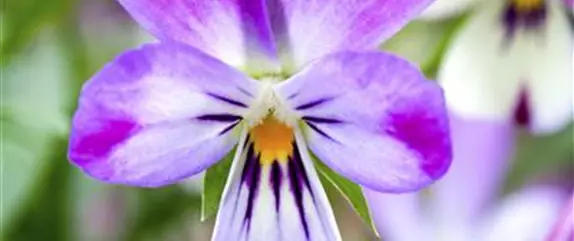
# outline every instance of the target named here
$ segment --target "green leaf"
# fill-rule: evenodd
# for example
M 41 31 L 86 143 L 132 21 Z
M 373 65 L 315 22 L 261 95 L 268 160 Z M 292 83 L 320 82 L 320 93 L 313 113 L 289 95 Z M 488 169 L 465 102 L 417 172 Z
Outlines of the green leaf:
M 379 235 L 372 221 L 366 200 L 363 194 L 360 186 L 356 184 L 342 176 L 336 173 L 326 166 L 313 155 L 313 159 L 315 163 L 315 166 L 320 174 L 320 176 L 324 185 L 333 185 L 345 198 L 348 201 L 359 216 L 371 229 L 378 238 Z
M 227 156 L 206 171 L 203 182 L 202 207 L 201 218 L 201 222 L 206 220 L 213 215 L 218 211 L 220 201 L 230 170 L 235 152 L 236 151 L 231 151 Z

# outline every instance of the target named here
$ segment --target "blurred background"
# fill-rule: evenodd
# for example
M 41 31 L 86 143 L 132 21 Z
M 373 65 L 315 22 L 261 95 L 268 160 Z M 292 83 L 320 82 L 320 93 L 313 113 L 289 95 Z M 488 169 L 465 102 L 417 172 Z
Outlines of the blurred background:
M 2 0 L 1 18 L 1 148 L 1 192 L 0 239 L 7 241 L 104 241 L 124 240 L 129 241 L 152 240 L 209 240 L 214 219 L 200 223 L 201 191 L 201 178 L 159 189 L 146 189 L 107 185 L 88 178 L 68 162 L 66 155 L 70 119 L 76 104 L 76 99 L 83 82 L 120 52 L 154 40 L 138 27 L 114 0 Z M 556 182 L 572 182 L 573 154 L 573 128 L 571 123 L 567 128 L 549 135 L 535 136 L 517 126 L 517 145 L 511 168 L 505 175 L 501 196 L 520 189 L 527 183 L 540 180 Z M 420 65 L 424 73 L 431 79 L 435 78 L 448 45 L 468 14 L 463 12 L 447 18 L 414 21 L 380 48 L 397 53 Z M 376 240 L 339 193 L 328 189 L 344 240 Z

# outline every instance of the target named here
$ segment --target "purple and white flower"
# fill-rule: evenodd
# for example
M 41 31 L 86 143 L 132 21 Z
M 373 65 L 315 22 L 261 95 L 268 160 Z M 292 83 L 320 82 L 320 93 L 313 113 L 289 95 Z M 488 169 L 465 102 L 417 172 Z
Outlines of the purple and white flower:
M 337 173 L 369 189 L 384 192 L 404 192 L 418 190 L 442 176 L 450 164 L 451 155 L 448 124 L 442 90 L 434 83 L 426 80 L 418 69 L 401 58 L 374 50 L 379 43 L 392 35 L 427 6 L 432 0 L 385 1 L 274 0 L 214 1 L 184 0 L 119 0 L 138 23 L 158 38 L 159 42 L 125 52 L 110 63 L 84 85 L 73 121 L 70 143 L 69 156 L 73 163 L 94 178 L 111 183 L 148 187 L 157 187 L 174 183 L 208 169 L 235 148 L 235 154 L 217 217 L 213 240 L 341 240 L 331 208 L 317 175 L 310 152 Z

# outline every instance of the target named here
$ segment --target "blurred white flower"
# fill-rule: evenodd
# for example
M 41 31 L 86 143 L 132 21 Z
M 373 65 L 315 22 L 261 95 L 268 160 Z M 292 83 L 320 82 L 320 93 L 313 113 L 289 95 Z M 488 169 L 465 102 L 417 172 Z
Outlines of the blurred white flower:
M 562 129 L 574 119 L 572 42 L 573 43 L 572 31 L 562 2 L 549 0 L 487 0 L 476 3 L 476 7 L 465 25 L 453 40 L 438 74 L 438 79 L 445 91 L 450 110 L 464 117 L 488 120 L 506 121 L 514 118 L 519 122 L 527 124 L 533 133 L 551 133 Z M 435 5 L 447 4 L 440 0 Z

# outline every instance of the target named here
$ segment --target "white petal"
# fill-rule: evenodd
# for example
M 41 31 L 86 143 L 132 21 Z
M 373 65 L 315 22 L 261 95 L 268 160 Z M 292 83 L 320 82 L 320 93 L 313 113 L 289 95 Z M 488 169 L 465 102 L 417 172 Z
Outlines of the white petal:
M 485 224 L 484 235 L 484 241 L 496 241 L 503 240 L 508 241 L 543 240 L 550 231 L 552 226 L 557 218 L 559 211 L 568 197 L 560 189 L 548 187 L 533 187 L 508 197 L 495 212 L 488 216 Z
M 269 165 L 263 165 L 259 162 L 258 155 L 251 150 L 253 145 L 244 133 L 240 143 L 222 199 L 212 240 L 217 241 L 237 240 L 256 241 L 280 240 L 287 241 L 303 240 L 322 241 L 341 240 L 334 218 L 333 213 L 309 156 L 307 149 L 299 132 L 297 132 L 295 149 L 293 157 L 288 161 L 283 163 L 276 161 Z
M 447 18 L 458 14 L 468 9 L 475 4 L 476 0 L 437 0 L 427 8 L 420 16 L 421 19 L 426 19 L 430 20 L 434 19 Z
M 544 48 L 538 47 L 536 52 L 532 51 L 530 59 L 532 60 L 526 68 L 531 71 L 526 80 L 527 82 L 528 94 L 531 118 L 531 127 L 533 132 L 540 133 L 546 133 L 558 131 L 574 120 L 574 105 L 573 65 L 572 46 L 573 42 L 572 33 L 566 13 L 557 2 L 556 4 L 549 4 L 549 12 L 547 26 L 544 36 L 539 36 L 537 46 L 541 46 Z
M 447 102 L 451 110 L 463 116 L 503 120 L 511 117 L 519 91 L 520 70 L 523 69 L 523 56 L 515 54 L 515 48 L 509 49 L 503 49 L 505 33 L 500 21 L 500 12 L 506 3 L 500 1 L 499 3 L 481 4 L 475 15 L 470 18 L 459 34 L 454 38 L 451 46 L 444 57 L 444 61 L 438 74 L 438 79 L 445 90 Z
M 519 29 L 513 37 L 509 38 L 502 24 L 501 14 L 506 2 L 494 2 L 481 5 L 477 13 L 473 16 L 455 39 L 445 57 L 445 61 L 439 72 L 438 78 L 445 91 L 448 105 L 453 112 L 466 117 L 496 120 L 507 120 L 513 117 L 519 101 L 520 92 L 524 90 L 527 94 L 533 130 L 537 132 L 548 132 L 557 130 L 572 120 L 572 38 L 565 17 L 556 4 L 548 4 L 549 12 L 546 25 L 539 29 Z

